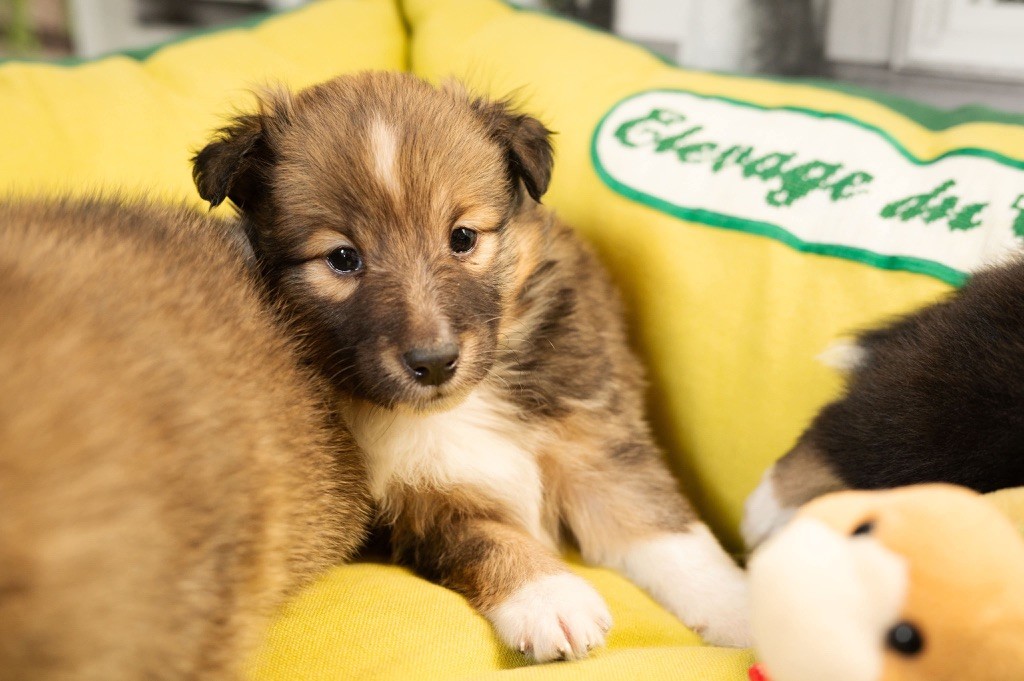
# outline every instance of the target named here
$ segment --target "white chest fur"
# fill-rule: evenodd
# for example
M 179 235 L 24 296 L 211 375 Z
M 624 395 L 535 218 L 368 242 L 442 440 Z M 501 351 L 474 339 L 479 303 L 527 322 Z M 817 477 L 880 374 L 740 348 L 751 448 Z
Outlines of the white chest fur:
M 512 416 L 513 410 L 490 391 L 479 387 L 456 407 L 444 412 L 423 414 L 400 410 L 393 411 L 358 406 L 345 409 L 351 431 L 367 457 L 370 490 L 378 504 L 387 505 L 386 493 L 390 484 L 401 483 L 414 488 L 450 489 L 465 486 L 504 506 L 527 532 L 547 544 L 554 543 L 542 524 L 542 481 L 535 455 L 539 439 Z

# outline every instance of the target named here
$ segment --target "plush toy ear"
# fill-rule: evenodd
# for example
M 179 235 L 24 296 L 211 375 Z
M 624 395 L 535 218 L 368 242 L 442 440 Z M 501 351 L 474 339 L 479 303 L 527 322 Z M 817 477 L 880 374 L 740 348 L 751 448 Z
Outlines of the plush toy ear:
M 483 119 L 489 130 L 493 139 L 499 143 L 505 151 L 510 173 L 516 181 L 522 181 L 529 195 L 537 202 L 548 189 L 553 165 L 553 153 L 550 141 L 551 132 L 537 118 L 516 112 L 510 102 L 479 99 L 472 102 L 472 106 Z
M 213 140 L 193 157 L 193 179 L 201 197 L 215 207 L 229 197 L 241 210 L 247 208 L 264 192 L 268 179 L 268 172 L 274 161 L 269 135 L 274 127 L 287 123 L 291 104 L 290 95 L 284 90 L 264 93 L 259 99 L 259 113 L 236 115 L 228 125 L 218 130 Z

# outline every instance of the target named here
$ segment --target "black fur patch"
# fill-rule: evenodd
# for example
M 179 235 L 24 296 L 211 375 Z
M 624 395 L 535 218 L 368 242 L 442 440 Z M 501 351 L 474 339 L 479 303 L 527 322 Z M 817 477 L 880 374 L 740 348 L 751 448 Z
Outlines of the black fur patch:
M 861 335 L 860 342 L 867 352 L 866 362 L 851 375 L 845 397 L 823 408 L 805 435 L 806 440 L 823 455 L 836 474 L 851 487 L 870 489 L 937 481 L 960 484 L 982 492 L 1024 484 L 1024 261 L 978 273 L 964 288 L 946 300 Z

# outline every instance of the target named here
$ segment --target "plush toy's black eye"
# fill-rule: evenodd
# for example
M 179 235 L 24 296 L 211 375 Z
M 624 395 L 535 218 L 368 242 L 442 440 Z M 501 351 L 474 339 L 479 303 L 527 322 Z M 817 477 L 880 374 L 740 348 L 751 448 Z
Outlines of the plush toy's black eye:
M 913 656 L 919 654 L 923 648 L 924 644 L 923 637 L 917 628 L 913 625 L 904 621 L 897 624 L 889 630 L 886 639 L 886 644 L 889 648 L 902 655 L 907 656 Z
M 361 270 L 363 266 L 363 262 L 360 254 L 355 248 L 349 247 L 341 247 L 332 251 L 325 257 L 328 264 L 335 272 L 343 274 L 350 274 Z
M 870 534 L 874 529 L 874 521 L 865 521 L 857 526 L 851 533 L 851 536 L 863 535 Z
M 465 227 L 457 227 L 451 232 L 450 239 L 450 247 L 453 252 L 463 254 L 472 251 L 475 246 L 478 236 L 476 231 Z

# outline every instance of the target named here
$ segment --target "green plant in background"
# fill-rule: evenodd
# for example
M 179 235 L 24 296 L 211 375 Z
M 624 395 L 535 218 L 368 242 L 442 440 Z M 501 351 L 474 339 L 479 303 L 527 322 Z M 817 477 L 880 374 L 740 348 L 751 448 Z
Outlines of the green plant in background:
M 25 54 L 39 49 L 39 42 L 32 29 L 32 23 L 29 8 L 29 0 L 3 0 L 7 6 L 7 14 L 9 18 L 6 40 L 11 51 L 16 54 Z

